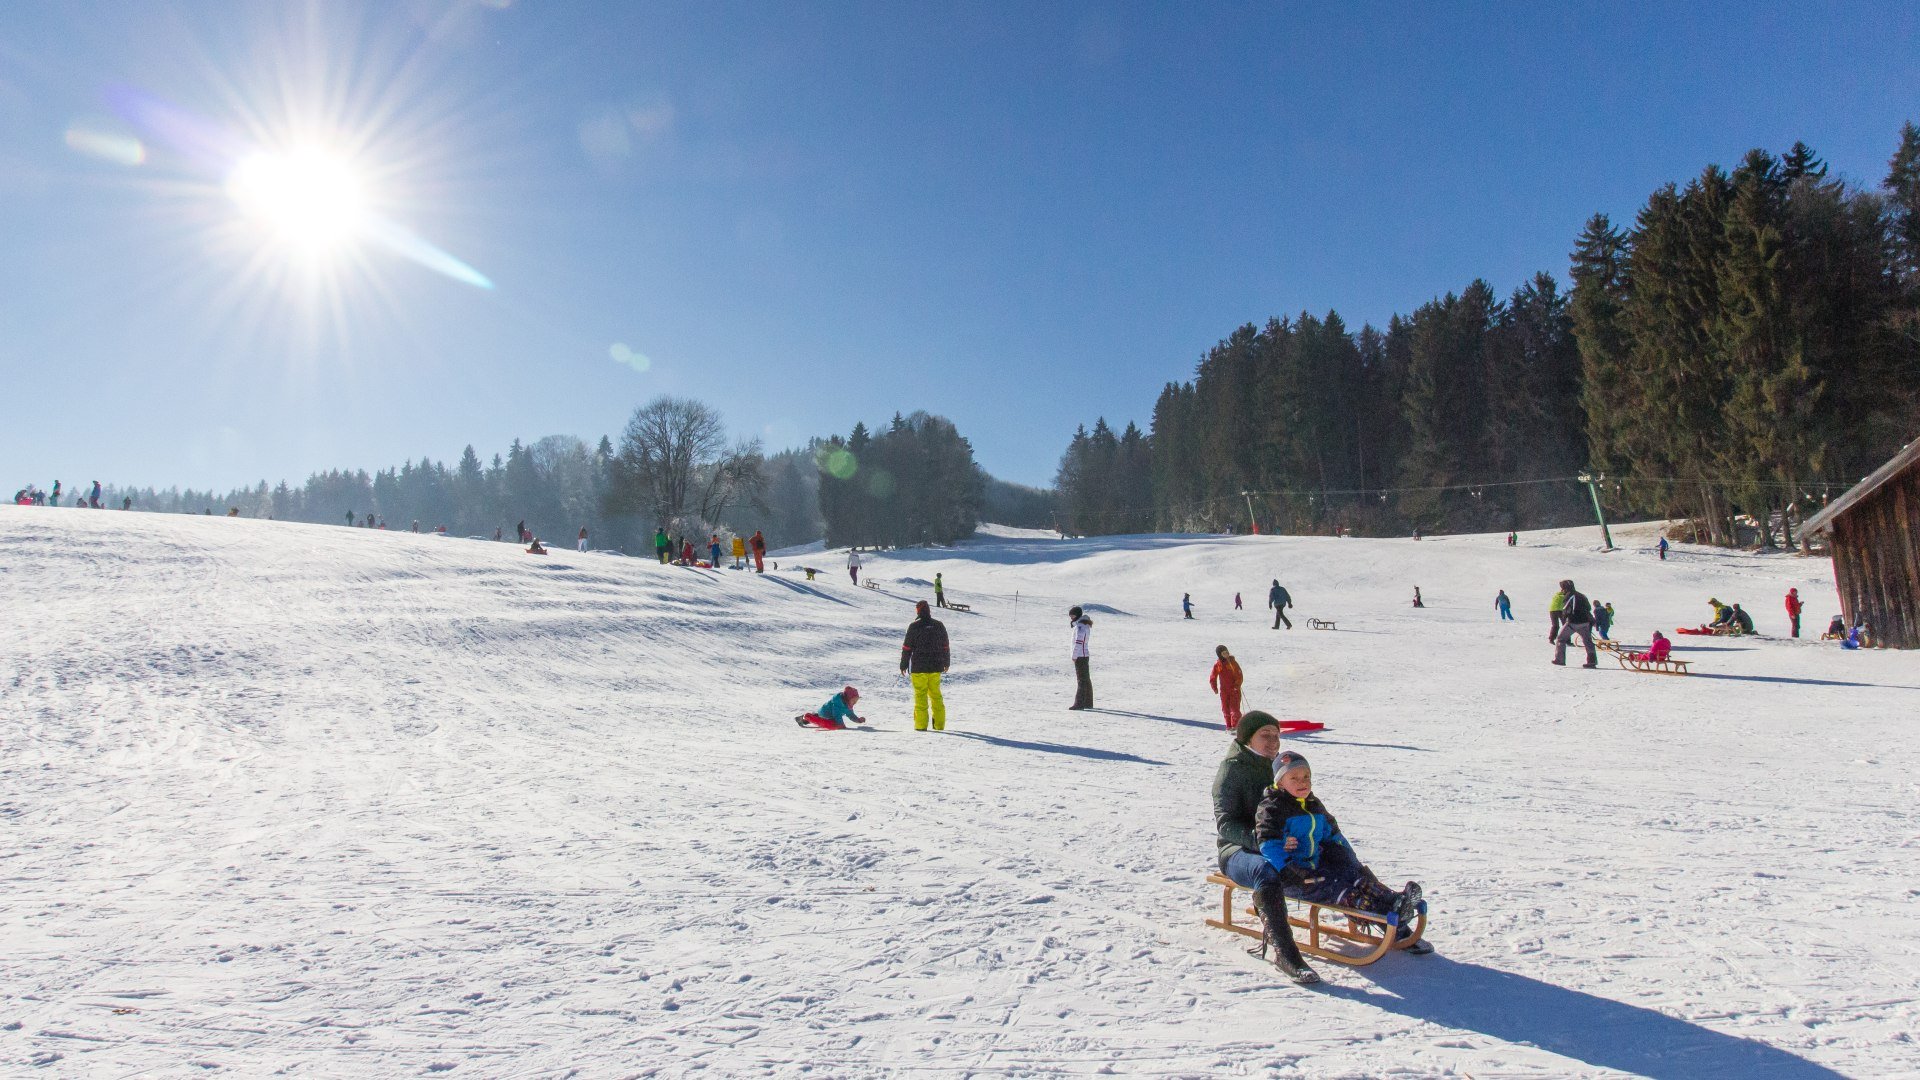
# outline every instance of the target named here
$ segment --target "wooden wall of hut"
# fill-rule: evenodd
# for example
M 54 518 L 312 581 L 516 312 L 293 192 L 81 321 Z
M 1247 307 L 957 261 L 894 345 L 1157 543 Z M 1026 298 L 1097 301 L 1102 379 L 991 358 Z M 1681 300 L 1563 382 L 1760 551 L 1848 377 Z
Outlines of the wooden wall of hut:
M 1849 625 L 1865 621 L 1876 645 L 1906 649 L 1920 648 L 1920 468 L 1909 468 L 1834 519 L 1831 547 L 1842 610 Z

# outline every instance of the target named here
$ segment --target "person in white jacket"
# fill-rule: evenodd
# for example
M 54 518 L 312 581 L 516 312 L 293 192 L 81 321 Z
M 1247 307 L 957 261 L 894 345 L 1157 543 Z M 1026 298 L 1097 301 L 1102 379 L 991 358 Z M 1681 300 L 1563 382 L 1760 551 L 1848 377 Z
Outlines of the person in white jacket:
M 1073 628 L 1072 656 L 1077 680 L 1077 688 L 1075 700 L 1069 710 L 1084 710 L 1093 708 L 1093 694 L 1089 668 L 1090 656 L 1089 643 L 1092 621 L 1079 606 L 1073 606 L 1069 612 Z
M 861 561 L 856 549 L 850 549 L 847 564 L 852 581 L 857 587 Z

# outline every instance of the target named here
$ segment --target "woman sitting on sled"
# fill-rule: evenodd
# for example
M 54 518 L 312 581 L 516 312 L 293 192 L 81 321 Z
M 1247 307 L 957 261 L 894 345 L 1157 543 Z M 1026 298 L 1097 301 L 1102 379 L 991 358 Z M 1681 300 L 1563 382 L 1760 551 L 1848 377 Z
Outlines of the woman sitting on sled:
M 1358 859 L 1330 813 L 1312 792 L 1311 769 L 1303 755 L 1287 750 L 1274 759 L 1274 782 L 1264 795 L 1256 816 L 1255 838 L 1263 855 L 1280 872 L 1285 895 L 1302 901 L 1346 907 L 1382 916 L 1395 915 L 1399 926 L 1408 928 L 1425 909 L 1420 884 L 1410 881 L 1400 893 L 1389 889 Z M 1417 955 L 1432 952 L 1432 946 L 1418 940 L 1406 950 Z

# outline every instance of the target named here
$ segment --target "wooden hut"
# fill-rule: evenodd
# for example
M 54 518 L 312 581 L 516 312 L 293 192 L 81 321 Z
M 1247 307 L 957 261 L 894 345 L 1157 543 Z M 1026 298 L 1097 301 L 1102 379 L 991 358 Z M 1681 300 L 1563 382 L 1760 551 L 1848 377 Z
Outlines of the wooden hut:
M 1804 537 L 1827 531 L 1842 610 L 1849 625 L 1865 621 L 1875 645 L 1907 649 L 1920 648 L 1920 439 L 1916 439 L 1864 480 L 1803 524 Z

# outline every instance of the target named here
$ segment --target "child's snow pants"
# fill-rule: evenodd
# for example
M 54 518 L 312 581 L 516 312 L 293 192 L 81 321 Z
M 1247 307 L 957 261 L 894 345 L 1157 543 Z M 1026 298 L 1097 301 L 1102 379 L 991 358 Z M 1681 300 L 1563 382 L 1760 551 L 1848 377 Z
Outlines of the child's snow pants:
M 1285 876 L 1291 880 L 1296 873 L 1306 873 L 1307 881 L 1296 885 L 1290 880 L 1283 890 L 1288 897 L 1311 903 L 1333 904 L 1382 915 L 1393 912 L 1399 895 L 1384 885 L 1345 845 L 1329 843 L 1321 850 L 1319 869 L 1312 871 L 1290 871 Z
M 1225 726 L 1229 729 L 1236 728 L 1241 717 L 1240 690 L 1237 686 L 1229 689 L 1223 689 L 1220 693 L 1221 705 Z

